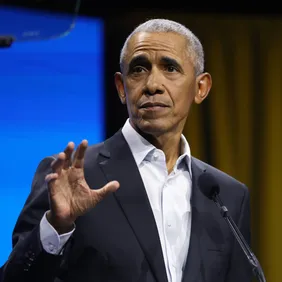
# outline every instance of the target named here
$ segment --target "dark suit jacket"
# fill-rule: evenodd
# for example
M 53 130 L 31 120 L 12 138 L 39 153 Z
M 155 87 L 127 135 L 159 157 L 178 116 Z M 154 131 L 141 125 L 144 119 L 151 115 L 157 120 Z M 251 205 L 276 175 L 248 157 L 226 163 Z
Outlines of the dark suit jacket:
M 96 189 L 101 187 L 111 180 L 119 180 L 121 187 L 117 192 L 109 196 L 86 214 L 80 217 L 76 222 L 76 230 L 66 245 L 62 256 L 48 255 L 42 248 L 39 235 L 39 223 L 45 211 L 49 209 L 47 188 L 44 182 L 45 175 L 50 173 L 50 164 L 54 158 L 48 157 L 41 161 L 34 176 L 31 192 L 24 206 L 16 224 L 13 234 L 13 249 L 4 267 L 4 282 L 29 281 L 27 282 L 59 281 L 98 282 L 102 281 L 137 282 L 167 282 L 167 279 L 161 246 L 155 221 L 142 180 L 132 154 L 120 130 L 115 135 L 104 142 L 88 148 L 85 157 L 85 176 L 90 188 Z M 192 227 L 189 251 L 183 277 L 183 282 L 251 282 L 250 268 L 244 255 L 215 204 L 210 200 L 203 196 L 197 186 L 197 179 L 201 173 L 208 171 L 214 175 L 221 187 L 221 196 L 231 215 L 248 242 L 250 238 L 249 192 L 245 186 L 231 177 L 193 157 L 192 160 Z

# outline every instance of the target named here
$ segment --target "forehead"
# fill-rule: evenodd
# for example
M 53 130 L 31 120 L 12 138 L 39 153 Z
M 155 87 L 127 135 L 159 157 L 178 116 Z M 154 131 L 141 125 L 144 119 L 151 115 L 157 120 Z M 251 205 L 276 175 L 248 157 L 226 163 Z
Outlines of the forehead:
M 161 32 L 155 33 L 157 32 L 152 33 L 148 32 L 140 32 L 133 35 L 129 41 L 127 47 L 126 61 L 130 61 L 133 57 L 141 55 L 146 55 L 150 57 L 158 55 L 162 55 L 169 56 L 176 59 L 183 61 L 188 59 L 187 42 L 185 37 L 179 34 L 174 33 L 170 32 Z

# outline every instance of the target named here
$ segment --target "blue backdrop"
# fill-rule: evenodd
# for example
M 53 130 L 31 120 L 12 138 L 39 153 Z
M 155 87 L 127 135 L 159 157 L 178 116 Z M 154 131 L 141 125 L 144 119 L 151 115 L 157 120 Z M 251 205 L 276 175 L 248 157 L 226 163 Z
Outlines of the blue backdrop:
M 56 39 L 34 42 L 19 43 L 8 49 L 0 49 L 0 143 L 1 149 L 0 174 L 1 178 L 0 187 L 1 202 L 0 207 L 1 222 L 0 241 L 0 266 L 5 262 L 11 250 L 11 237 L 13 228 L 20 211 L 29 193 L 33 175 L 40 160 L 45 156 L 56 153 L 64 149 L 68 141 L 73 141 L 77 144 L 84 138 L 88 139 L 90 143 L 97 143 L 104 138 L 104 126 L 103 51 L 103 20 L 79 17 L 75 27 L 68 36 Z

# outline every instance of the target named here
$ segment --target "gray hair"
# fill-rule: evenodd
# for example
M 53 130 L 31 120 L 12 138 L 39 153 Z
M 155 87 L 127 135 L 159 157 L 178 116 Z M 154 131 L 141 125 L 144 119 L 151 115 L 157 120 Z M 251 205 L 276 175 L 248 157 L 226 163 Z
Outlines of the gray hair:
M 188 54 L 190 54 L 195 71 L 196 75 L 198 75 L 204 71 L 204 54 L 203 47 L 200 41 L 194 34 L 190 29 L 179 23 L 171 20 L 163 19 L 151 19 L 137 26 L 127 38 L 121 50 L 120 57 L 120 63 L 121 69 L 126 55 L 127 47 L 128 43 L 132 36 L 139 32 L 152 32 L 150 33 L 159 32 L 171 32 L 179 34 L 185 37 L 187 41 L 188 49 Z

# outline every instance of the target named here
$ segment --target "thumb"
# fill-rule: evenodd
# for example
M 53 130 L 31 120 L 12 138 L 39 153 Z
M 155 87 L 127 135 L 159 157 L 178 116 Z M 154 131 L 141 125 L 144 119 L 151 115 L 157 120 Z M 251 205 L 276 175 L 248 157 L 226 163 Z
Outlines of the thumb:
M 117 181 L 111 181 L 106 184 L 106 185 L 101 188 L 97 190 L 92 190 L 92 194 L 94 199 L 99 202 L 105 198 L 108 195 L 116 191 L 120 186 L 119 182 Z

